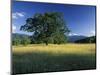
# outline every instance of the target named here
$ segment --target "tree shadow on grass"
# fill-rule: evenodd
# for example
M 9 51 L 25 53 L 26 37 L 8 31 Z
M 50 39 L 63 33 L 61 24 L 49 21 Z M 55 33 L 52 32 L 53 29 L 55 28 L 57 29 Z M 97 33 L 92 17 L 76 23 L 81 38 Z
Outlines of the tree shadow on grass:
M 55 54 L 45 53 L 34 52 L 32 53 L 25 53 L 21 54 L 13 53 L 13 61 L 12 59 L 13 68 L 12 66 L 13 71 L 13 75 L 18 74 L 32 73 L 36 73 L 51 72 L 66 71 L 81 70 L 95 69 L 96 67 L 96 62 L 95 55 L 91 54 L 93 55 L 89 54 L 91 55 L 85 55 L 69 54 L 57 54 L 53 55 Z

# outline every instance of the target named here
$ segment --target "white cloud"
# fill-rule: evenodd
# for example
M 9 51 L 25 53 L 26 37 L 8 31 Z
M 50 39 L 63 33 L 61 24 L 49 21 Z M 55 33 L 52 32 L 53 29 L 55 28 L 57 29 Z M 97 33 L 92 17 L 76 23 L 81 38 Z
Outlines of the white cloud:
M 12 17 L 13 19 L 17 19 L 25 16 L 25 13 L 23 12 L 14 12 L 16 13 L 12 13 Z
M 69 33 L 69 36 L 79 35 L 78 34 L 74 33 Z
M 12 25 L 12 33 L 15 33 L 16 29 L 16 26 L 14 25 Z
M 24 17 L 24 13 L 17 13 L 19 12 L 15 13 L 20 17 Z
M 91 32 L 92 35 L 95 35 L 95 31 L 93 29 Z
M 95 36 L 95 30 L 91 30 L 88 36 L 88 37 L 93 36 Z
M 14 14 L 12 14 L 12 18 L 15 19 L 17 19 L 17 16 Z

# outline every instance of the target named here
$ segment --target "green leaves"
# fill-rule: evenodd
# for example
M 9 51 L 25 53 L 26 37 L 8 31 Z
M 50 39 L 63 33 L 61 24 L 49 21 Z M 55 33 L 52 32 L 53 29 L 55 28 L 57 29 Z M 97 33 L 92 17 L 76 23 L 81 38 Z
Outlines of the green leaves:
M 13 37 L 12 44 L 17 46 L 18 45 L 25 45 L 25 46 L 31 43 L 31 40 L 29 36 L 20 34 L 13 34 Z
M 50 39 L 47 38 L 52 38 L 53 43 L 52 41 L 53 44 L 55 40 L 55 38 L 57 42 L 61 41 L 62 43 L 67 40 L 64 39 L 65 37 L 64 33 L 67 32 L 65 33 L 69 33 L 69 29 L 67 27 L 63 17 L 63 14 L 59 12 L 47 12 L 43 14 L 39 13 L 36 13 L 33 17 L 29 18 L 26 20 L 26 24 L 22 26 L 21 27 L 20 29 L 24 31 L 30 32 L 34 32 L 34 35 L 32 35 L 36 38 L 33 38 L 37 41 L 41 41 L 47 44 L 48 43 L 50 42 Z M 63 38 L 61 40 L 56 38 Z
M 21 42 L 21 44 L 26 46 L 27 45 L 31 43 L 31 42 L 30 38 L 26 37 L 24 37 Z

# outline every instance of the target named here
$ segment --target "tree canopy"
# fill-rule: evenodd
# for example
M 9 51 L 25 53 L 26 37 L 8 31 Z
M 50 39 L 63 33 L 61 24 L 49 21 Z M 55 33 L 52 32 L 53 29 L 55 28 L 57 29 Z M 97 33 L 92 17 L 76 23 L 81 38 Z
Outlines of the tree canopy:
M 67 41 L 66 37 L 64 33 L 68 33 L 67 34 L 69 33 L 69 30 L 64 20 L 63 15 L 62 13 L 56 12 L 48 12 L 43 14 L 41 13 L 36 13 L 33 17 L 29 18 L 26 19 L 26 24 L 21 26 L 21 28 L 20 29 L 24 31 L 31 32 L 33 32 L 33 39 L 38 43 L 46 43 L 44 44 L 48 45 L 48 43 L 53 43 L 57 44 L 64 43 Z

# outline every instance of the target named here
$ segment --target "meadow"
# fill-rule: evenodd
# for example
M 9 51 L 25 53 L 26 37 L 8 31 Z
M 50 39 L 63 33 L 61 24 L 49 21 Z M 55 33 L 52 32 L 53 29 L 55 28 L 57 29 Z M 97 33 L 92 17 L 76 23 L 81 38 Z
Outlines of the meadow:
M 54 44 L 50 44 L 47 46 L 44 44 L 35 44 L 24 46 L 13 46 L 12 49 L 12 54 L 13 52 L 12 58 L 13 58 L 12 62 L 13 66 L 12 65 L 13 74 L 17 74 L 30 73 L 35 73 L 50 72 L 65 71 L 82 70 L 91 69 L 95 69 L 96 67 L 96 57 L 95 53 L 96 51 L 95 44 L 75 44 L 71 43 L 73 44 L 60 44 L 62 45 Z

